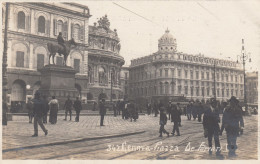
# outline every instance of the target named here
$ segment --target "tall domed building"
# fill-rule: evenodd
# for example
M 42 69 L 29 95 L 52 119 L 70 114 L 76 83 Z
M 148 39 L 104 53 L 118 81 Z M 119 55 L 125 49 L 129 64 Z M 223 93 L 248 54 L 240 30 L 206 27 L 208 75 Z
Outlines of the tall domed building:
M 129 69 L 129 97 L 140 102 L 150 102 L 162 100 L 182 101 L 195 100 L 207 100 L 214 96 L 215 92 L 217 100 L 221 101 L 225 101 L 233 95 L 239 98 L 243 98 L 243 71 L 240 63 L 233 61 L 207 57 L 200 54 L 195 55 L 178 52 L 176 40 L 169 32 L 168 28 L 158 41 L 158 51 L 150 55 L 132 60 Z
M 124 60 L 122 56 L 120 56 L 120 50 L 121 46 L 120 44 L 120 40 L 117 34 L 117 29 L 111 30 L 110 27 L 110 23 L 106 15 L 99 19 L 98 23 L 94 23 L 94 26 L 89 26 L 89 37 L 88 60 L 88 87 L 87 100 L 98 100 L 102 98 L 111 99 L 111 95 L 113 99 L 123 99 L 123 93 L 120 87 L 120 74 L 121 68 L 124 63 Z M 112 89 L 112 94 L 110 93 Z

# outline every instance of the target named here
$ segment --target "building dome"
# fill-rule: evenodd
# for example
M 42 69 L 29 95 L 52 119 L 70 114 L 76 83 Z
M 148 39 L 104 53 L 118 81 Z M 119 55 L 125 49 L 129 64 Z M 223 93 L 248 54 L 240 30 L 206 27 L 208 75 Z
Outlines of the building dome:
M 173 36 L 173 35 L 169 33 L 171 32 L 167 29 L 165 32 L 165 33 L 158 41 L 158 45 L 159 51 L 167 51 L 176 52 L 177 44 L 176 45 L 176 40 Z

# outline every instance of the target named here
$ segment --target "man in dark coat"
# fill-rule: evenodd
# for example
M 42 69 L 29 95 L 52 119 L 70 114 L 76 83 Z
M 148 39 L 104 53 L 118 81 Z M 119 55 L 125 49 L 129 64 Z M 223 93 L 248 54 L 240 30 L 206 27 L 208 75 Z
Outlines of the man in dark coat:
M 191 120 L 191 116 L 192 110 L 193 102 L 190 101 L 189 104 L 188 104 L 186 109 L 187 115 L 188 120 Z
M 32 100 L 33 104 L 34 121 L 34 135 L 31 136 L 33 137 L 37 137 L 38 135 L 38 123 L 43 131 L 44 131 L 45 135 L 49 134 L 48 133 L 48 130 L 46 129 L 45 128 L 42 121 L 43 120 L 43 116 L 45 112 L 45 107 L 44 103 L 40 98 L 40 93 L 41 92 L 37 91 L 35 93 L 35 98 Z
M 71 100 L 70 101 L 70 96 L 68 96 L 68 98 L 65 102 L 64 106 L 65 114 L 65 119 L 63 120 L 67 120 L 67 115 L 69 111 L 70 117 L 70 122 L 71 120 L 72 112 L 72 108 L 73 104 Z
M 182 109 L 179 102 L 178 104 L 177 102 L 177 109 L 179 113 L 179 119 L 178 124 L 180 128 L 181 126 L 181 121 Z
M 236 98 L 235 96 L 232 96 L 230 100 L 230 104 L 227 107 L 223 114 L 222 121 L 222 125 L 220 134 L 222 135 L 222 133 L 224 129 L 226 130 L 227 138 L 227 143 L 228 143 L 227 147 L 229 151 L 229 156 L 236 156 L 235 152 L 237 148 L 236 140 L 239 135 L 240 128 L 244 128 L 244 124 L 241 107 L 239 106 L 239 102 Z
M 104 123 L 104 117 L 106 113 L 105 100 L 106 99 L 102 99 L 102 100 L 99 105 L 100 111 L 99 112 L 101 117 L 100 122 L 100 126 L 104 126 L 103 121 Z
M 176 105 L 174 104 L 172 104 L 171 110 L 170 114 L 171 112 L 171 122 L 175 123 L 174 124 L 172 133 L 174 137 L 175 131 L 177 132 L 177 136 L 180 136 L 179 127 L 180 115 L 180 111 L 178 110 Z
M 193 105 L 191 109 L 193 118 L 193 120 L 196 120 L 198 113 L 198 107 L 199 103 L 198 105 L 199 100 L 196 100 L 196 101 Z
M 46 124 L 47 122 L 47 117 L 49 109 L 48 101 L 46 96 L 44 94 L 43 96 L 44 107 L 45 109 L 43 119 L 43 123 Z
M 160 109 L 160 119 L 159 123 L 160 127 L 159 132 L 160 133 L 159 137 L 162 137 L 162 133 L 166 133 L 169 138 L 169 132 L 168 132 L 164 129 L 164 125 L 165 126 L 167 122 L 166 109 L 162 106 Z
M 76 112 L 76 116 L 75 121 L 78 122 L 79 122 L 79 116 L 80 112 L 82 109 L 81 100 L 80 102 L 79 97 L 76 97 L 76 101 L 75 99 L 73 106 Z
M 170 121 L 171 113 L 171 105 L 172 107 L 171 101 L 169 101 L 167 107 L 168 118 Z
M 210 156 L 212 153 L 212 139 L 214 135 L 215 146 L 216 154 L 216 155 L 220 155 L 220 144 L 219 137 L 220 129 L 219 124 L 220 120 L 219 113 L 216 109 L 216 104 L 217 106 L 216 100 L 213 98 L 211 98 L 210 101 L 210 105 L 206 110 L 203 117 L 204 136 L 206 138 L 208 138 L 208 144 L 210 148 L 209 151 Z

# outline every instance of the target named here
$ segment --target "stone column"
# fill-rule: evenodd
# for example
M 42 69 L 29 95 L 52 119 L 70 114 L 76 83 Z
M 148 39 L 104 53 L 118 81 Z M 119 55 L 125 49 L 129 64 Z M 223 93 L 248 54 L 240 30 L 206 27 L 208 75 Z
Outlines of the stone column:
M 50 14 L 50 37 L 53 38 L 54 36 L 53 32 L 54 30 L 54 26 L 53 22 L 54 18 L 53 14 Z
M 37 23 L 39 22 L 35 19 L 38 19 L 34 17 L 34 12 L 35 14 L 34 9 L 31 9 L 30 19 L 31 17 L 30 22 L 31 22 L 30 25 L 31 23 L 30 33 L 32 34 L 36 34 L 37 32 L 36 25 L 35 27 L 36 23 Z
M 29 69 L 33 69 L 33 65 L 34 57 L 36 57 L 33 53 L 33 43 L 29 43 L 30 50 L 28 55 L 29 57 L 29 62 L 28 60 L 29 64 Z
M 71 38 L 71 18 L 68 18 L 68 30 L 67 32 L 68 40 L 72 39 Z

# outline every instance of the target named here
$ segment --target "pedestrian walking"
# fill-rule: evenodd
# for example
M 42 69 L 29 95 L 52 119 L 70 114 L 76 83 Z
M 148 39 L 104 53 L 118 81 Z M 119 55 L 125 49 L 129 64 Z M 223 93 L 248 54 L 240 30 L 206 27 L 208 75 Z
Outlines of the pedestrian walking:
M 117 109 L 117 114 L 120 115 L 121 107 L 121 102 L 122 101 L 118 100 L 116 105 Z
M 76 112 L 76 114 L 75 121 L 78 122 L 79 122 L 79 118 L 80 112 L 82 109 L 82 104 L 80 100 L 79 101 L 79 97 L 76 97 L 76 101 L 75 99 L 73 106 Z
M 206 110 L 203 117 L 204 136 L 206 138 L 208 138 L 208 144 L 210 149 L 209 150 L 209 154 L 211 155 L 213 150 L 212 147 L 212 138 L 214 137 L 216 154 L 218 156 L 222 155 L 220 153 L 221 146 L 220 148 L 220 145 L 219 137 L 220 129 L 219 124 L 220 120 L 219 113 L 216 109 L 216 104 L 217 106 L 216 100 L 213 98 L 211 98 L 210 101 L 210 105 Z
M 151 113 L 151 104 L 149 103 L 147 103 L 147 114 L 150 115 Z
M 47 116 L 49 111 L 49 107 L 48 102 L 46 95 L 43 95 L 43 99 L 44 107 L 45 111 L 44 109 L 43 123 L 46 124 L 47 124 Z
M 196 100 L 196 101 L 192 107 L 191 109 L 193 118 L 194 122 L 195 121 L 198 115 L 198 104 L 199 100 Z
M 45 107 L 44 102 L 40 99 L 41 95 L 40 97 L 40 93 L 41 92 L 37 91 L 35 93 L 35 98 L 32 100 L 33 104 L 34 123 L 34 135 L 33 133 L 32 137 L 37 137 L 38 135 L 38 123 L 45 134 L 46 135 L 48 134 L 48 130 L 44 127 L 42 120 L 43 122 L 43 116 L 45 112 Z
M 189 105 L 188 103 L 186 110 L 187 108 L 186 112 L 187 110 L 187 119 L 190 120 L 191 120 L 192 109 L 193 103 L 192 101 L 189 101 Z
M 71 121 L 72 113 L 72 109 L 73 103 L 71 99 L 70 100 L 70 96 L 68 96 L 67 100 L 66 100 L 63 108 L 65 111 L 65 119 L 63 120 L 67 120 L 67 115 L 69 111 L 70 118 L 70 122 Z
M 32 123 L 33 115 L 33 103 L 31 99 L 32 98 L 28 98 L 28 103 L 27 101 L 26 107 L 28 111 L 29 121 L 29 123 Z
M 169 101 L 167 107 L 168 118 L 170 121 L 171 113 L 171 104 L 172 106 L 171 101 Z
M 100 111 L 100 115 L 101 117 L 100 122 L 100 126 L 104 126 L 104 117 L 106 113 L 105 100 L 106 99 L 102 99 L 99 105 Z
M 239 135 L 239 131 L 244 128 L 244 124 L 241 107 L 239 106 L 239 102 L 236 98 L 235 96 L 232 96 L 229 102 L 229 107 L 228 105 L 225 111 L 224 111 L 222 119 L 222 123 L 220 135 L 222 135 L 222 133 L 224 129 L 226 130 L 227 140 L 227 147 L 229 151 L 228 155 L 231 156 L 236 156 L 236 154 L 235 152 L 237 148 L 237 138 Z
M 162 133 L 166 134 L 164 133 L 166 133 L 169 138 L 169 132 L 166 131 L 164 127 L 167 123 L 166 109 L 163 107 L 161 107 L 160 110 L 160 119 L 159 123 L 160 127 L 159 132 L 160 133 L 159 137 L 162 137 Z
M 170 111 L 171 115 L 171 122 L 175 123 L 174 124 L 172 133 L 174 137 L 175 134 L 175 130 L 177 132 L 177 136 L 180 136 L 179 126 L 180 118 L 180 111 L 178 110 L 176 105 L 172 103 L 171 107 L 172 106 Z
M 57 122 L 57 115 L 59 108 L 59 103 L 57 99 L 56 100 L 55 96 L 52 96 L 52 101 L 51 99 L 49 103 L 50 113 L 49 122 L 52 124 L 56 124 Z
M 118 116 L 117 115 L 117 107 L 115 102 L 112 102 L 111 106 L 112 104 L 112 108 L 114 113 L 114 117 Z
M 125 119 L 125 101 L 126 100 L 122 101 L 120 105 L 120 109 L 122 110 L 122 119 Z
M 178 123 L 179 127 L 181 127 L 181 120 L 182 110 L 180 106 L 180 103 L 177 103 L 177 107 L 179 120 Z

